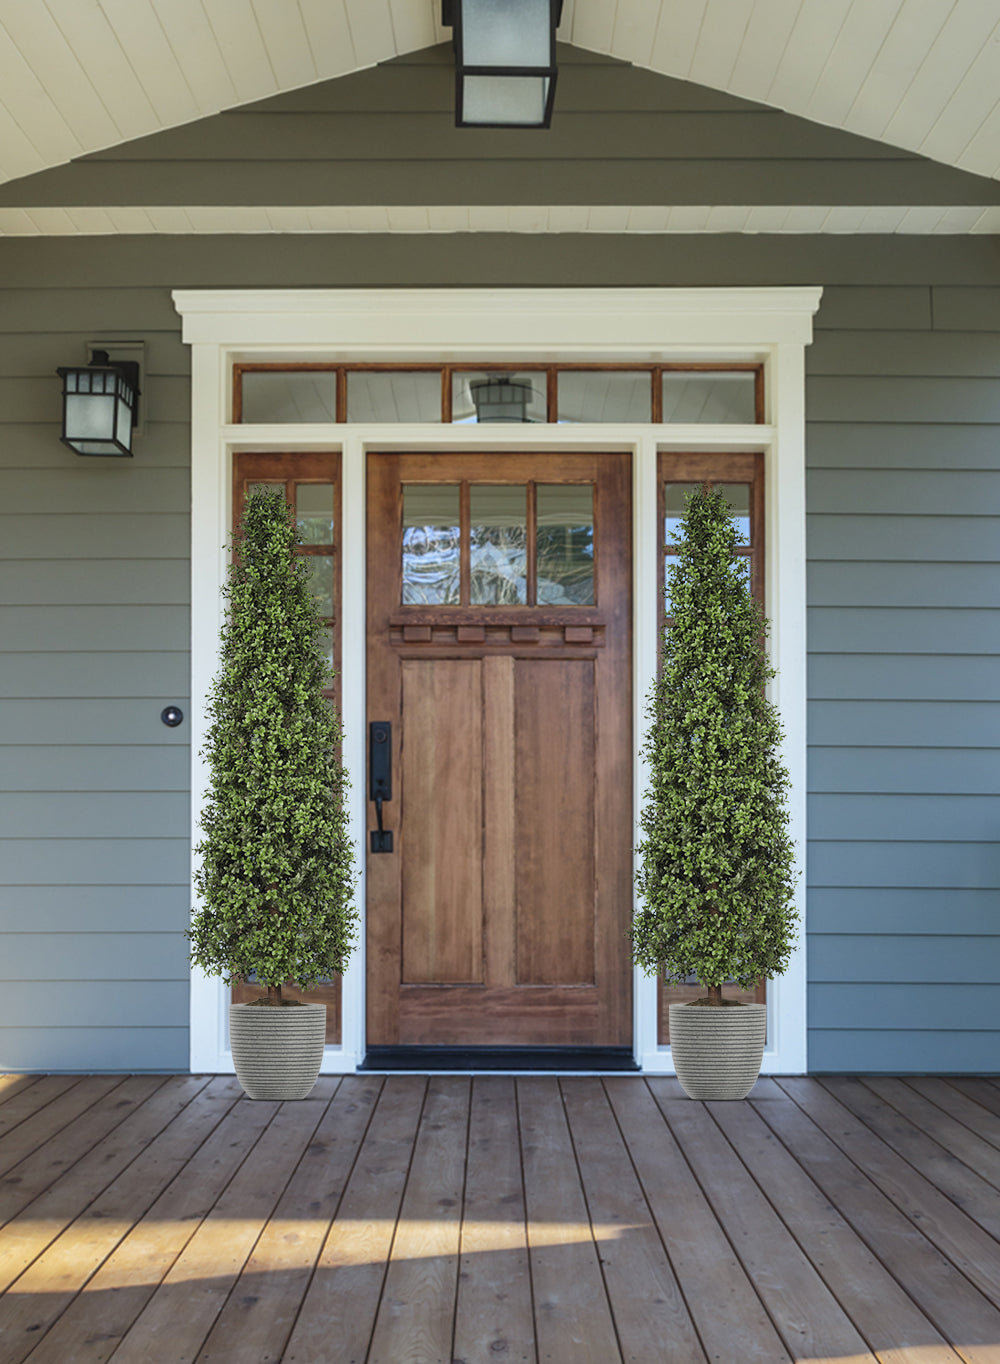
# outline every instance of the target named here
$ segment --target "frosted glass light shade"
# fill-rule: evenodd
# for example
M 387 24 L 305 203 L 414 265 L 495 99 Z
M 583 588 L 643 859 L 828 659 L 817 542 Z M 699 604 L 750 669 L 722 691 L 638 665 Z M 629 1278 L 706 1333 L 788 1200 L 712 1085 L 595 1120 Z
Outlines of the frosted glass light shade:
M 59 367 L 57 372 L 63 380 L 63 420 L 62 441 L 80 455 L 127 457 L 132 455 L 131 443 L 138 393 L 137 379 L 138 365 L 127 362 L 114 365 L 108 364 L 106 353 L 98 352 L 90 365 L 77 367 Z
M 456 122 L 459 126 L 548 127 L 551 119 L 556 76 L 555 51 L 555 32 L 561 7 L 557 0 L 453 0 L 450 12 L 455 31 L 456 61 Z

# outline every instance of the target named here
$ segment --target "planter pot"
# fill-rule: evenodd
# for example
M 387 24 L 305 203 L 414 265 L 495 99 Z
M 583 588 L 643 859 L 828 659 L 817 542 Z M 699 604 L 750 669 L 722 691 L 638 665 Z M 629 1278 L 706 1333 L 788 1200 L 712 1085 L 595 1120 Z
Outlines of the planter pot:
M 261 1100 L 288 1100 L 305 1098 L 314 1087 L 322 1062 L 326 1029 L 326 1005 L 308 1004 L 275 1008 L 244 1004 L 230 1004 L 230 1039 L 236 1075 L 249 1098 Z
M 671 1051 L 678 1079 L 688 1097 L 700 1100 L 725 1100 L 745 1098 L 756 1082 L 762 1061 L 766 1026 L 766 1004 L 752 1003 L 740 1006 L 709 1007 L 674 1004 L 669 1005 L 669 1028 Z

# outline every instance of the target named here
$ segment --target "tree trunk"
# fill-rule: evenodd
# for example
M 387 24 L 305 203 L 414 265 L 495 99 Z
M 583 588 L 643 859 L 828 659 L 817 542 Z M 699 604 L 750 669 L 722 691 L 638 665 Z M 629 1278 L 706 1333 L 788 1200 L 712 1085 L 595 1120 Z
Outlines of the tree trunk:
M 710 985 L 706 987 L 707 989 L 707 997 L 711 1006 L 717 1006 L 721 1007 L 723 1004 L 721 985 Z
M 280 984 L 276 986 L 267 986 L 267 1005 L 273 1007 L 281 1007 L 282 1003 L 282 988 Z

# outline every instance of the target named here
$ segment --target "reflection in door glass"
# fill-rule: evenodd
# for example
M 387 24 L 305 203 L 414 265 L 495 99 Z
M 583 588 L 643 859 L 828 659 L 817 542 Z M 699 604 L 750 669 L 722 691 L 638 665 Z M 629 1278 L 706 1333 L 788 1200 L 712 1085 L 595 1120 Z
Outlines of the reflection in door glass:
M 750 500 L 750 484 L 717 484 L 717 488 L 725 495 L 729 508 L 730 515 L 735 519 L 738 532 L 738 544 L 749 545 L 751 541 Z
M 313 545 L 333 544 L 333 516 L 334 512 L 333 485 L 328 483 L 296 483 L 295 488 L 297 529 L 303 543 Z
M 460 600 L 460 489 L 458 484 L 403 484 L 402 564 L 402 600 L 404 604 L 458 604 Z
M 319 614 L 325 617 L 333 617 L 333 576 L 334 560 L 332 556 L 322 555 L 308 555 L 302 554 L 297 557 L 304 566 L 309 589 L 314 598 Z
M 526 600 L 527 524 L 526 484 L 516 485 L 472 485 L 470 489 L 471 575 L 471 603 L 495 605 L 525 604 Z
M 594 518 L 592 485 L 539 485 L 536 490 L 537 502 L 537 601 L 539 605 L 589 605 L 594 603 Z

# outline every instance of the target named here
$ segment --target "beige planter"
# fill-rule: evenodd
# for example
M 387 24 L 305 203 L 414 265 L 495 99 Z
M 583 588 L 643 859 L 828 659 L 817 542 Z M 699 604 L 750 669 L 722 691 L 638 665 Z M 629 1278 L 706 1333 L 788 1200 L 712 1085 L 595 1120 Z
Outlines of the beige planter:
M 752 1003 L 740 1006 L 709 1007 L 674 1004 L 669 1005 L 669 1028 L 671 1051 L 678 1079 L 689 1098 L 701 1100 L 728 1100 L 745 1098 L 757 1080 L 762 1062 L 766 1028 L 766 1004 Z
M 306 1004 L 276 1008 L 245 1004 L 230 1004 L 230 1039 L 236 1074 L 248 1097 L 259 1100 L 288 1100 L 305 1098 L 314 1086 L 322 1063 L 326 1030 L 326 1006 L 322 1004 Z

